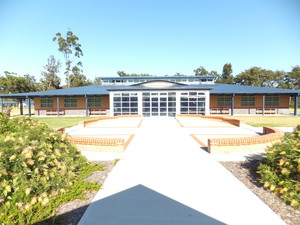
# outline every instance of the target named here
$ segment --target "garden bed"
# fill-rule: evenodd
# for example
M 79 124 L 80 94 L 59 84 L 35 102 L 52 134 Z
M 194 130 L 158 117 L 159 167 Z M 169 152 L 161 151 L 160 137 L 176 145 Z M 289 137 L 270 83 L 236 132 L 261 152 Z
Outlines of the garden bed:
M 282 199 L 267 189 L 265 189 L 258 179 L 258 175 L 255 171 L 259 164 L 260 160 L 252 160 L 254 161 L 230 162 L 219 162 L 228 170 L 256 195 L 267 205 L 278 215 L 289 225 L 296 225 L 300 224 L 300 211 L 284 203 Z

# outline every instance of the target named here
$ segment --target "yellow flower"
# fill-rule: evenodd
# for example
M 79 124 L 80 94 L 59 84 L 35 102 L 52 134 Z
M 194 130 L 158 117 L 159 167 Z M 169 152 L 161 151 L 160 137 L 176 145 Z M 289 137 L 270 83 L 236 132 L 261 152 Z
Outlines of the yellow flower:
M 41 203 L 42 205 L 46 205 L 49 201 L 49 198 L 44 198 Z
M 31 158 L 27 160 L 26 163 L 30 165 L 33 165 L 34 164 L 34 160 L 32 160 Z
M 25 193 L 27 197 L 30 193 L 31 191 L 31 188 L 26 188 Z
M 9 161 L 11 161 L 15 159 L 16 157 L 16 155 L 12 155 L 9 159 Z
M 33 204 L 35 204 L 37 201 L 37 197 L 34 197 L 32 198 L 30 203 Z

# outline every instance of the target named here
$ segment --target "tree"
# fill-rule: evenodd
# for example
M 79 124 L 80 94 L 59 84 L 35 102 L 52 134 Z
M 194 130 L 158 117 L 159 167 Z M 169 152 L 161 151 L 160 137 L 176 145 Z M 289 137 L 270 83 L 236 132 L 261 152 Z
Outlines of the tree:
M 173 75 L 175 76 L 187 76 L 181 73 L 178 72 Z
M 16 93 L 33 92 L 38 90 L 37 84 L 35 79 L 34 76 L 27 74 L 23 76 L 18 76 L 16 73 L 5 71 L 5 76 L 0 77 L 0 92 L 4 94 Z
M 46 71 L 42 72 L 42 77 L 40 81 L 41 81 L 41 86 L 42 90 L 46 91 L 47 90 L 52 90 L 59 89 L 61 80 L 58 76 L 57 73 L 59 73 L 59 69 L 61 66 L 61 65 L 60 61 L 56 61 L 53 55 L 51 55 L 48 59 L 48 64 L 44 66 L 44 67 Z
M 223 67 L 222 75 L 219 77 L 218 82 L 219 83 L 231 84 L 234 83 L 234 78 L 232 74 L 232 72 L 233 72 L 231 63 L 226 63 Z
M 123 71 L 118 71 L 117 73 L 120 77 L 133 76 L 153 76 L 149 74 L 143 74 L 145 73 L 140 74 L 132 73 L 133 74 L 128 74 Z
M 278 87 L 279 84 L 283 78 L 284 71 L 275 71 L 263 69 L 259 67 L 253 67 L 239 74 L 235 77 L 235 81 L 237 84 L 244 85 L 254 86 L 265 87 Z
M 79 67 L 75 66 L 72 69 L 72 73 L 69 77 L 70 86 L 68 87 L 76 87 L 92 85 L 92 83 L 91 81 L 87 79 L 85 75 L 80 72 L 82 72 Z
M 94 85 L 102 85 L 102 80 L 98 77 L 97 76 L 93 82 Z
M 208 75 L 208 71 L 202 66 L 200 66 L 200 67 L 194 70 L 196 76 L 207 75 Z
M 299 67 L 298 65 L 293 67 L 291 72 L 289 72 L 284 75 L 283 84 L 281 86 L 285 88 L 294 89 L 300 89 L 300 65 Z
M 57 41 L 57 42 L 59 46 L 58 50 L 63 53 L 65 60 L 66 68 L 65 72 L 67 81 L 67 86 L 70 87 L 70 80 L 69 78 L 71 69 L 71 65 L 76 58 L 79 58 L 84 55 L 81 49 L 81 44 L 78 43 L 79 38 L 75 35 L 73 33 L 70 29 L 66 34 L 66 38 L 63 38 L 60 32 L 56 33 L 56 35 L 53 39 L 53 41 Z M 76 65 L 78 67 L 82 67 L 82 64 L 80 60 Z

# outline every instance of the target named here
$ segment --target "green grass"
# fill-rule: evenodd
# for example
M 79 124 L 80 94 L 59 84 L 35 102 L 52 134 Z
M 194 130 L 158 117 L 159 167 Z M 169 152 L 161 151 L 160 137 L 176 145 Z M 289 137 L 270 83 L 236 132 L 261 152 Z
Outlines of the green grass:
M 227 117 L 241 120 L 241 122 L 248 124 L 252 126 L 259 127 L 267 126 L 274 127 L 296 127 L 299 123 L 300 125 L 300 117 L 298 116 L 271 116 L 265 115 L 267 116 L 239 116 Z
M 51 128 L 65 127 L 65 128 L 74 126 L 79 124 L 80 121 L 91 119 L 91 117 L 33 117 L 33 119 L 35 119 L 45 123 Z

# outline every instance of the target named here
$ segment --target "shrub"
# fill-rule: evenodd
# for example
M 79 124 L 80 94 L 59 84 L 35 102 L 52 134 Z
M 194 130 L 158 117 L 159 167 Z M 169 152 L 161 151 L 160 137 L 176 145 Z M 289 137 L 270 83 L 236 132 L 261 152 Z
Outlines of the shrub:
M 258 172 L 261 176 L 260 180 L 264 185 L 265 188 L 269 188 L 270 190 L 278 195 L 287 203 L 299 209 L 300 209 L 300 124 L 295 129 L 293 133 L 285 136 L 282 142 L 274 145 L 272 147 L 268 148 L 266 157 L 264 158 L 258 168 Z
M 11 119 L 6 119 L 8 118 L 0 114 L 0 128 L 3 132 L 0 135 L 0 221 L 4 224 L 31 224 L 43 220 L 53 214 L 55 207 L 64 202 L 80 197 L 83 193 L 84 189 L 98 189 L 100 185 L 84 182 L 84 178 L 90 174 L 92 170 L 100 170 L 99 166 L 90 165 L 85 157 L 81 156 L 79 151 L 75 147 L 70 144 L 68 135 L 54 131 L 44 124 L 38 121 L 23 117 Z

